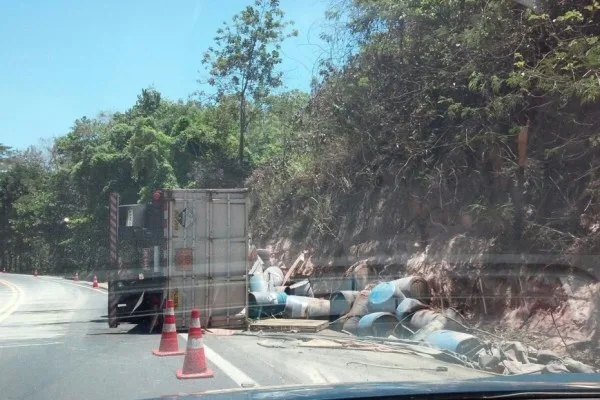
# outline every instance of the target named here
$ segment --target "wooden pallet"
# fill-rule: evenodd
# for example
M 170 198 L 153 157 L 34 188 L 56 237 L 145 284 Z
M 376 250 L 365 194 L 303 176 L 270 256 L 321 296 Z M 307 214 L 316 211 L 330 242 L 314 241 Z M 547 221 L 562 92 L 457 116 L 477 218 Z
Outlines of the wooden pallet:
M 268 331 L 276 331 L 283 332 L 287 331 L 306 332 L 318 332 L 328 327 L 329 322 L 325 320 L 294 319 L 278 319 L 273 318 L 269 319 L 266 319 L 254 321 L 250 323 L 250 330 L 255 331 L 263 330 Z

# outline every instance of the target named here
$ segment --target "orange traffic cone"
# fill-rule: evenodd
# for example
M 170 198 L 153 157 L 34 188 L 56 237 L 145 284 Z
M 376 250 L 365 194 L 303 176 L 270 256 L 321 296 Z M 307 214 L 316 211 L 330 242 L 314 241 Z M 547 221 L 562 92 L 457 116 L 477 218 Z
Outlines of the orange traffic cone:
M 94 275 L 92 287 L 95 288 L 99 288 L 97 277 L 98 276 Z
M 76 282 L 80 281 L 79 280 L 78 272 L 76 272 L 74 276 L 74 281 Z
M 214 375 L 213 371 L 207 367 L 204 349 L 200 319 L 199 310 L 196 308 L 192 310 L 186 351 L 184 361 L 183 368 L 176 371 L 176 378 L 181 379 L 208 378 L 215 376 Z
M 160 344 L 158 349 L 152 350 L 152 354 L 159 356 L 166 356 L 181 355 L 185 352 L 179 350 L 174 311 L 174 305 L 173 300 L 168 299 L 167 302 L 164 314 L 164 318 Z

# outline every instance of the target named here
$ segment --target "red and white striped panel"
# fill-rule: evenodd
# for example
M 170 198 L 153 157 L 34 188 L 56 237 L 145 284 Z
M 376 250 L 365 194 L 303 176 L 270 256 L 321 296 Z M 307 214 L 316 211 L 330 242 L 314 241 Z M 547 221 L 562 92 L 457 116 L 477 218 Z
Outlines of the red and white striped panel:
M 169 205 L 168 201 L 164 201 L 163 206 L 163 236 L 164 240 L 163 247 L 163 259 L 166 260 L 168 259 L 168 249 L 169 251 L 168 243 L 169 231 L 168 233 L 169 227 Z M 164 265 L 167 266 L 169 265 Z
M 117 267 L 118 257 L 118 217 L 119 197 L 117 193 L 111 191 L 109 199 L 109 241 L 110 263 L 113 267 Z

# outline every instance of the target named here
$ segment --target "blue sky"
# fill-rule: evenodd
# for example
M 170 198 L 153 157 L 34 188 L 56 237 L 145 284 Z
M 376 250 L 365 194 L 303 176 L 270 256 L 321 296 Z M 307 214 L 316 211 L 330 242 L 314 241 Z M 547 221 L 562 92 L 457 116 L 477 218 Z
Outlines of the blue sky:
M 171 2 L 155 0 L 34 0 L 22 1 L 0 0 L 0 142 L 16 149 L 38 144 L 40 139 L 48 139 L 65 134 L 75 119 L 84 116 L 95 116 L 101 111 L 124 110 L 133 104 L 142 88 L 152 85 L 169 99 L 186 99 L 190 93 L 201 88 L 196 82 L 200 76 L 202 52 L 210 45 L 218 27 L 247 5 L 252 0 L 178 0 Z M 311 77 L 315 71 L 315 62 L 323 54 L 324 44 L 318 39 L 328 0 L 281 0 L 281 6 L 299 31 L 299 36 L 284 43 L 282 66 L 288 88 L 308 89 Z

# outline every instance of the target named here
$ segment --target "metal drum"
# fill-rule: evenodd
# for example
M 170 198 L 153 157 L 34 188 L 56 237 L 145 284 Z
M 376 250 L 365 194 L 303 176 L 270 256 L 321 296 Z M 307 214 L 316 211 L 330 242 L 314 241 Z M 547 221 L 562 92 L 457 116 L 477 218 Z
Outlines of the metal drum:
M 359 294 L 356 298 L 348 314 L 349 317 L 361 317 L 367 314 L 368 312 L 369 295 L 370 291 L 364 290 L 359 292 Z
M 369 336 L 386 337 L 393 333 L 398 323 L 397 317 L 393 313 L 379 312 L 368 314 L 360 319 L 358 323 L 358 334 L 365 336 Z
M 314 297 L 314 293 L 309 280 L 308 279 L 296 283 L 292 285 L 290 285 L 286 291 L 289 295 L 303 296 L 310 297 Z
M 410 321 L 411 326 L 416 329 L 422 329 L 430 323 L 435 319 L 443 316 L 438 312 L 427 309 L 421 309 L 423 310 L 416 311 L 411 318 Z
M 320 299 L 309 297 L 289 295 L 287 298 L 284 311 L 286 317 L 300 319 L 310 319 L 328 317 L 330 314 L 330 301 L 328 300 Z
M 411 276 L 409 277 L 402 278 L 394 281 L 398 289 L 403 292 L 405 296 L 419 300 L 424 303 L 429 304 L 431 296 L 429 286 L 426 280 L 418 276 Z
M 419 310 L 429 308 L 429 307 L 416 299 L 410 298 L 404 298 L 400 303 L 396 309 L 395 312 L 396 315 L 401 321 L 409 317 L 413 313 Z
M 285 308 L 286 302 L 288 295 L 284 292 L 251 292 L 248 296 L 248 317 L 254 319 L 264 316 L 270 316 L 279 314 L 283 312 Z
M 478 348 L 481 344 L 481 341 L 475 336 L 465 333 L 448 330 L 439 330 L 431 333 L 425 338 L 425 341 L 440 349 L 447 350 L 460 354 L 466 355 Z
M 279 286 L 281 286 L 284 278 L 284 275 L 282 271 L 279 267 L 272 266 L 267 268 L 263 273 L 266 281 L 270 289 Z
M 260 274 L 255 274 L 251 276 L 248 282 L 249 292 L 267 292 L 268 288 L 267 282 L 266 282 L 262 273 L 258 273 Z
M 339 291 L 333 293 L 330 298 L 331 319 L 336 319 L 342 316 L 347 314 L 351 309 L 356 299 L 360 295 L 360 291 Z
M 405 297 L 396 284 L 396 281 L 391 281 L 389 282 L 384 282 L 379 284 L 372 289 L 369 295 L 369 311 L 374 312 L 394 312 L 399 302 Z
M 428 309 L 424 309 L 415 312 L 411 318 L 411 325 L 416 332 L 411 338 L 413 340 L 423 340 L 432 332 L 444 329 L 447 325 L 447 318 L 440 313 Z

